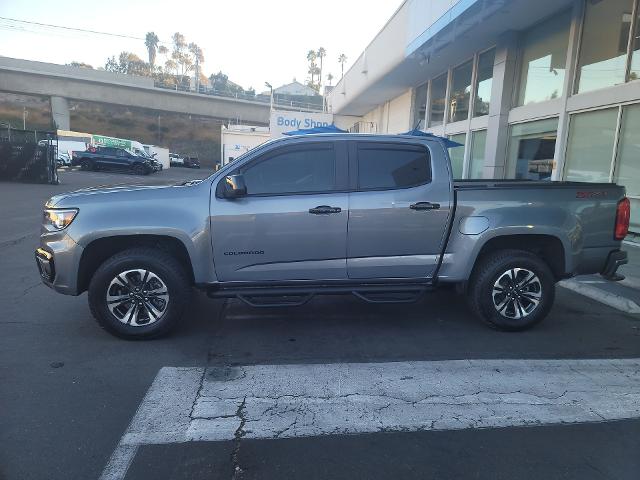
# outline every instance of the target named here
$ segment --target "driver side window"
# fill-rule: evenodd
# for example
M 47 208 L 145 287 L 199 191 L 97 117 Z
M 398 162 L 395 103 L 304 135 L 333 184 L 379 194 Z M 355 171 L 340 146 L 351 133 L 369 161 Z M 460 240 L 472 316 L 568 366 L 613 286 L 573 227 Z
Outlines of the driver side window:
M 308 144 L 297 146 L 286 147 L 270 153 L 264 160 L 260 160 L 242 169 L 244 177 L 248 195 L 286 194 L 323 192 L 335 190 L 336 180 L 336 155 L 333 143 L 326 143 Z

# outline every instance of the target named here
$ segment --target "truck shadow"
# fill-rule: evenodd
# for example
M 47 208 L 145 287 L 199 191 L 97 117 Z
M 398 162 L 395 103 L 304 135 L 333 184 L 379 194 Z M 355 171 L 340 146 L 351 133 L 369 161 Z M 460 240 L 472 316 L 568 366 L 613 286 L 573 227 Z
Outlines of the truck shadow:
M 222 306 L 209 347 L 209 364 L 242 365 L 257 364 L 302 363 L 368 362 L 489 358 L 613 358 L 636 357 L 640 355 L 640 324 L 636 320 L 568 291 L 558 289 L 557 302 L 552 312 L 544 322 L 530 331 L 513 333 L 495 331 L 486 326 L 467 309 L 463 298 L 452 291 L 438 291 L 413 304 L 368 304 L 349 296 L 316 297 L 303 307 L 252 308 L 237 300 L 229 300 Z M 190 318 L 181 330 L 190 330 L 199 326 L 191 324 L 211 310 L 211 300 L 199 294 L 188 314 Z

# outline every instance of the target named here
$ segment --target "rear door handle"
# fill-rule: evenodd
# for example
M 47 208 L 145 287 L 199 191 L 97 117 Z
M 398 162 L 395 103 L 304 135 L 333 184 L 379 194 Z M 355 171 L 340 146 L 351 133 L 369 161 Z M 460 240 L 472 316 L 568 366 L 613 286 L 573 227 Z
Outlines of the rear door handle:
M 420 202 L 410 205 L 410 209 L 415 210 L 435 210 L 440 208 L 440 204 L 428 202 Z
M 314 208 L 309 209 L 309 213 L 317 215 L 331 214 L 336 213 L 340 213 L 342 208 L 338 207 L 334 207 L 323 205 L 322 206 L 318 206 Z

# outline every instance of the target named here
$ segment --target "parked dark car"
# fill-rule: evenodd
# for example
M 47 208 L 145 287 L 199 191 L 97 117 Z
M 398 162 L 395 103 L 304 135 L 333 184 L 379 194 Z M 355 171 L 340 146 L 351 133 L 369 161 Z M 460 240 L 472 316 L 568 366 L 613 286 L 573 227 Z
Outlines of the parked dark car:
M 200 163 L 198 157 L 192 156 L 189 156 L 185 157 L 184 162 L 185 167 L 194 168 L 200 168 Z
M 124 149 L 112 147 L 98 147 L 82 152 L 76 151 L 72 152 L 72 166 L 79 166 L 84 170 L 126 170 L 131 171 L 136 174 L 145 175 L 158 170 L 153 159 L 137 156 Z
M 200 163 L 198 157 L 194 156 L 183 155 L 174 153 L 170 153 L 169 158 L 170 156 L 170 165 L 176 167 L 200 168 Z

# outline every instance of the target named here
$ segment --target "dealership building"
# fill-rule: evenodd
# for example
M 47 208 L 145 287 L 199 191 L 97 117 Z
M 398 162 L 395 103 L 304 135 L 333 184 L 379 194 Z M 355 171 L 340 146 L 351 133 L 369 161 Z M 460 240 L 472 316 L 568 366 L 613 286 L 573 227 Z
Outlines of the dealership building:
M 327 100 L 331 112 L 338 116 L 356 116 L 349 130 L 361 132 L 398 133 L 417 127 L 428 132 L 449 137 L 465 146 L 450 150 L 455 178 L 566 180 L 594 182 L 616 182 L 625 185 L 632 202 L 632 230 L 640 233 L 640 80 L 640 0 L 405 0 L 332 91 Z

